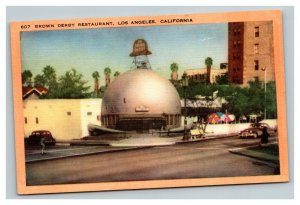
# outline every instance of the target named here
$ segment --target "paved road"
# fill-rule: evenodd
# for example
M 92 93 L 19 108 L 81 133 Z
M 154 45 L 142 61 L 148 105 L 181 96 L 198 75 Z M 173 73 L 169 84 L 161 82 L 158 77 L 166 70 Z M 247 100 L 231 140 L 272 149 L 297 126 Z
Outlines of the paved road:
M 31 163 L 26 163 L 27 185 L 63 184 L 66 183 L 91 183 L 96 182 L 119 181 L 142 180 L 165 179 L 195 178 L 208 177 L 224 177 L 243 176 L 266 175 L 274 174 L 274 166 L 250 158 L 229 153 L 228 149 L 236 147 L 241 147 L 252 146 L 259 143 L 259 139 L 255 139 L 242 140 L 238 138 L 228 138 L 202 142 L 198 142 L 168 146 L 161 146 L 136 150 L 98 154 L 94 155 L 69 158 L 47 161 Z

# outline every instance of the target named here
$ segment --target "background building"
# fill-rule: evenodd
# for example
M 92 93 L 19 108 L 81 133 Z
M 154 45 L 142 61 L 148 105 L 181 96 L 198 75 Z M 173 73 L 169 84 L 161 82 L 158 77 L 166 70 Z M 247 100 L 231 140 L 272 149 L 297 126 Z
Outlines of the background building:
M 274 81 L 275 77 L 274 70 L 274 60 L 273 37 L 273 29 L 271 21 L 257 21 L 253 22 L 236 22 L 228 24 L 228 78 L 229 82 L 246 86 L 250 80 L 255 80 L 264 81 L 265 75 L 266 73 L 266 82 L 270 81 Z
M 207 70 L 206 68 L 203 68 L 199 69 L 188 69 L 184 71 L 184 74 L 186 74 L 191 82 L 204 83 L 206 82 Z M 210 73 L 210 83 L 216 83 L 217 77 L 220 76 L 225 75 L 228 71 L 226 65 L 226 63 L 222 63 L 222 69 L 211 68 Z
M 28 137 L 32 131 L 37 130 L 49 130 L 53 135 L 57 139 L 63 140 L 78 139 L 89 134 L 87 127 L 89 123 L 96 124 L 100 124 L 100 114 L 99 105 L 101 105 L 102 99 L 39 99 L 35 100 L 33 99 L 23 100 L 24 112 L 24 129 L 25 137 Z

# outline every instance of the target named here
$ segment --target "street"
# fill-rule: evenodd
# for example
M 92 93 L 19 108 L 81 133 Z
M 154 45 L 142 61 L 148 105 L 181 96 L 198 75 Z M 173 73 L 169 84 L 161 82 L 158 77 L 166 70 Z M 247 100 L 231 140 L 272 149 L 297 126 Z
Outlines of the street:
M 27 185 L 41 185 L 58 184 L 81 183 L 109 182 L 138 180 L 173 179 L 194 178 L 248 176 L 263 175 L 272 175 L 276 166 L 275 164 L 268 163 L 247 157 L 230 153 L 228 150 L 234 148 L 238 148 L 251 146 L 259 144 L 260 139 L 240 139 L 236 137 L 227 138 L 197 142 L 180 144 L 169 146 L 160 146 L 113 152 L 106 152 L 97 154 L 67 158 L 26 163 L 26 167 Z

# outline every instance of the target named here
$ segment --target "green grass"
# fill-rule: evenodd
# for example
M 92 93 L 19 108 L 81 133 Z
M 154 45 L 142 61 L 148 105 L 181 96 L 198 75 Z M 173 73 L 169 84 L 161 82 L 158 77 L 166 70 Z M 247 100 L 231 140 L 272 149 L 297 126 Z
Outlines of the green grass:
M 249 148 L 247 149 L 249 150 L 258 152 L 270 155 L 277 156 L 279 155 L 278 144 L 273 144 L 271 145 L 270 145 L 266 147 L 261 147 L 261 146 Z

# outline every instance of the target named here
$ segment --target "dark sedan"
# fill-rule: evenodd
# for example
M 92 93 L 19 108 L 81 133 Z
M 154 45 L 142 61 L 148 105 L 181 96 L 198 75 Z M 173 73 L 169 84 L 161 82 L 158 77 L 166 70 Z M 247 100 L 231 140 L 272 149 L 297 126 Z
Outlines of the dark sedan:
M 38 131 L 33 131 L 31 135 L 27 138 L 25 138 L 25 145 L 42 145 L 42 143 L 46 146 L 53 146 L 56 144 L 56 140 L 53 137 L 50 131 L 46 130 L 36 130 Z
M 263 134 L 263 130 L 266 126 L 267 130 L 267 132 L 271 135 L 273 135 L 275 133 L 274 129 L 273 129 L 266 123 L 252 123 L 249 128 L 242 130 L 239 135 L 241 139 L 242 138 L 257 138 L 262 136 Z

